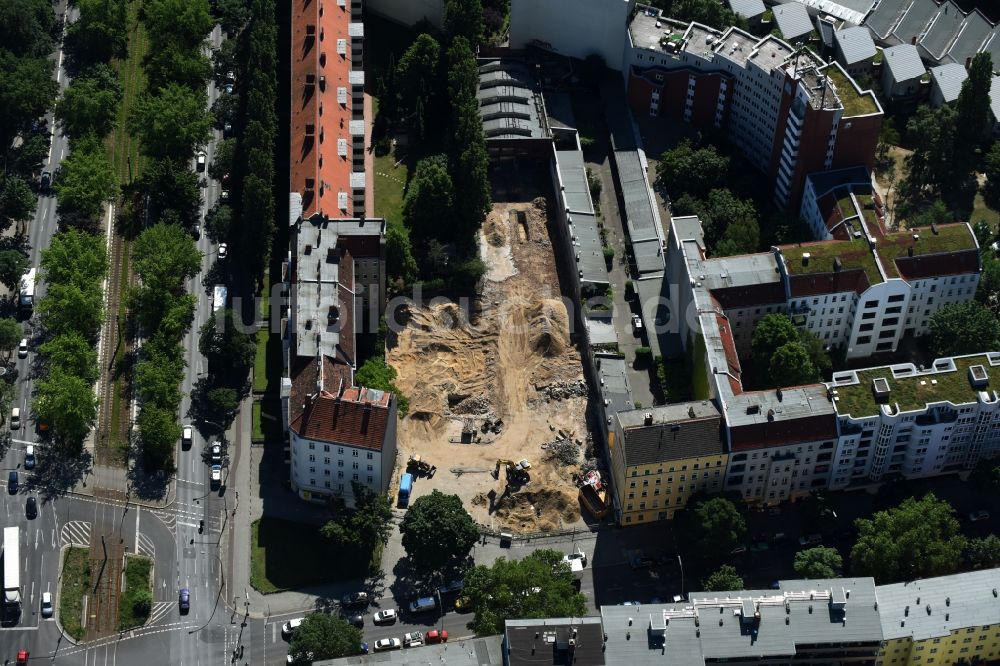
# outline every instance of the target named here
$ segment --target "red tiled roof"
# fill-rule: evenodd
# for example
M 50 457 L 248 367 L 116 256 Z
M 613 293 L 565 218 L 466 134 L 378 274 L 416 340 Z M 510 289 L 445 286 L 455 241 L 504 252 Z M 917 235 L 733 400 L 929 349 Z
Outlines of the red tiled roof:
M 979 272 L 980 268 L 978 251 L 974 250 L 909 257 L 907 256 L 897 257 L 894 262 L 901 276 L 909 280 L 930 278 L 939 276 Z
M 308 404 L 296 420 L 289 426 L 303 438 L 381 451 L 383 445 L 391 412 L 391 397 L 381 391 L 371 395 L 368 389 L 356 388 L 345 391 L 341 396 L 324 393 Z
M 729 431 L 733 450 L 742 450 L 762 448 L 837 438 L 836 414 L 812 416 L 788 420 L 778 420 L 732 427 Z
M 864 270 L 856 269 L 847 269 L 837 272 L 795 275 L 790 276 L 790 292 L 792 297 L 801 297 L 853 291 L 860 295 L 871 285 Z

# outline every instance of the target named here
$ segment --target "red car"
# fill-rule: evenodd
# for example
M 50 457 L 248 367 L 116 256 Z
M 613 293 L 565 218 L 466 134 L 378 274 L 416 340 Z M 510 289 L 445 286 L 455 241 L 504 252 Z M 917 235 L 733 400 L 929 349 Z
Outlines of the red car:
M 20 650 L 17 655 L 17 660 L 16 662 L 17 666 L 27 665 L 29 657 L 29 652 L 25 650 Z
M 448 632 L 445 630 L 437 631 L 439 630 L 430 630 L 424 634 L 425 644 L 448 642 Z

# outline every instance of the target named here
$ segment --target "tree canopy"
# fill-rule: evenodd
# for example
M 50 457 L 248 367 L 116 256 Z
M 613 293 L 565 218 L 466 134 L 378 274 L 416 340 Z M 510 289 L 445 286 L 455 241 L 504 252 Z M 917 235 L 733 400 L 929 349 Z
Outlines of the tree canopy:
M 21 326 L 15 319 L 8 317 L 4 317 L 0 319 L 0 351 L 9 357 L 18 344 L 23 335 L 23 331 Z
M 798 340 L 779 347 L 771 357 L 769 367 L 769 373 L 772 383 L 779 387 L 790 387 L 813 383 L 818 380 L 818 374 L 805 347 Z
M 72 375 L 60 368 L 50 368 L 47 376 L 38 380 L 36 386 L 36 396 L 33 407 L 33 411 L 37 418 L 49 424 L 56 437 L 74 443 L 82 441 L 96 421 L 97 416 L 98 400 L 91 384 L 80 377 Z
M 331 660 L 361 654 L 362 632 L 348 623 L 343 617 L 323 612 L 317 612 L 306 616 L 304 620 L 296 629 L 292 635 L 288 654 L 297 663 Z
M 929 328 L 932 352 L 938 357 L 960 355 L 981 352 L 985 350 L 1000 348 L 1000 325 L 995 314 L 976 301 L 945 305 L 932 316 L 929 323 Z
M 342 498 L 336 497 L 330 502 L 331 518 L 321 529 L 321 534 L 339 548 L 354 550 L 360 553 L 369 553 L 378 545 L 385 545 L 392 531 L 392 509 L 388 498 L 385 494 L 377 493 L 359 482 L 352 481 L 351 486 L 354 499 L 354 509 L 347 509 Z
M 35 194 L 24 179 L 12 174 L 0 178 L 0 229 L 7 229 L 11 224 L 24 222 L 33 216 L 36 209 L 37 200 Z
M 485 27 L 483 15 L 483 9 L 481 0 L 444 0 L 444 30 L 453 40 L 459 37 L 466 39 L 470 45 L 477 46 L 482 42 Z
M 475 619 L 469 626 L 479 635 L 490 635 L 501 633 L 506 619 L 530 619 L 552 617 L 580 617 L 586 613 L 585 597 L 576 590 L 572 573 L 559 551 L 543 549 L 533 552 L 522 559 L 513 561 L 500 557 L 490 566 L 478 565 L 467 573 L 464 579 L 463 595 L 469 599 L 471 608 L 475 609 Z
M 178 160 L 189 159 L 196 146 L 205 144 L 211 136 L 212 118 L 206 108 L 205 90 L 192 90 L 172 82 L 154 94 L 140 97 L 137 101 L 130 120 L 130 129 L 139 139 L 146 154 L 152 157 L 163 157 Z
M 39 347 L 39 352 L 49 368 L 60 368 L 69 373 L 79 377 L 92 384 L 98 380 L 97 349 L 78 331 L 72 331 L 53 337 Z
M 733 502 L 725 497 L 696 494 L 689 501 L 686 507 L 677 519 L 677 528 L 685 543 L 690 544 L 691 549 L 711 559 L 718 560 L 729 554 L 743 539 L 746 533 L 745 519 Z
M 66 213 L 82 215 L 92 221 L 99 220 L 104 205 L 114 200 L 118 195 L 118 183 L 106 153 L 100 142 L 93 135 L 73 142 L 73 149 L 63 161 L 60 176 L 54 186 L 58 199 L 58 207 L 61 215 Z
M 230 307 L 213 314 L 200 330 L 199 350 L 208 360 L 213 373 L 235 377 L 245 377 L 254 360 L 256 347 L 253 335 L 243 330 L 242 322 Z
M 956 102 L 956 149 L 955 154 L 959 161 L 958 167 L 966 173 L 971 173 L 976 167 L 977 155 L 990 133 L 991 127 L 990 92 L 994 70 L 990 52 L 982 51 L 973 56 L 968 72 L 968 76 L 962 84 L 961 90 Z
M 99 65 L 88 69 L 85 75 L 73 79 L 56 105 L 55 116 L 66 134 L 74 138 L 80 138 L 91 134 L 98 137 L 106 136 L 115 126 L 117 109 L 123 93 L 115 71 L 107 65 Z
M 811 579 L 820 579 L 833 578 L 839 575 L 843 564 L 841 554 L 834 548 L 820 546 L 803 550 L 796 553 L 793 566 L 795 572 L 804 578 Z
M 954 509 L 946 502 L 929 493 L 919 500 L 910 497 L 894 508 L 878 512 L 869 519 L 857 519 L 859 536 L 851 552 L 852 567 L 859 575 L 872 575 L 881 584 L 945 575 L 954 572 L 959 565 L 966 541 L 954 516 Z
M 15 292 L 18 290 L 22 276 L 25 274 L 30 266 L 30 262 L 27 256 L 19 250 L 13 249 L 8 250 L 0 250 L 0 283 L 6 286 L 10 291 Z
M 732 565 L 727 564 L 722 566 L 702 582 L 702 589 L 705 591 L 727 591 L 742 590 L 744 586 L 743 579 Z
M 703 198 L 712 190 L 724 184 L 729 167 L 729 157 L 720 154 L 712 144 L 696 148 L 689 139 L 685 139 L 674 148 L 664 152 L 657 164 L 657 183 L 667 191 L 679 196 L 686 193 L 698 198 Z
M 447 495 L 435 490 L 431 494 L 419 497 L 411 504 L 400 525 L 403 546 L 414 568 L 425 573 L 439 571 L 466 556 L 479 537 L 479 530 L 457 495 Z
M 404 219 L 412 231 L 424 237 L 436 237 L 442 230 L 442 225 L 447 223 L 445 217 L 454 208 L 455 192 L 445 156 L 437 155 L 419 160 L 403 204 Z
M 1000 567 L 1000 538 L 994 533 L 982 538 L 971 539 L 968 544 L 968 559 L 973 568 L 977 570 Z

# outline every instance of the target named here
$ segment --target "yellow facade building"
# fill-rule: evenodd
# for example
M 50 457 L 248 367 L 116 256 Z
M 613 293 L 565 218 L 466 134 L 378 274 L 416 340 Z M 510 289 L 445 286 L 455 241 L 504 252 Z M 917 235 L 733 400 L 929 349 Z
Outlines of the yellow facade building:
M 699 491 L 720 492 L 723 487 L 728 458 L 725 445 L 722 416 L 714 404 L 708 401 L 697 401 L 636 410 L 617 412 L 611 419 L 609 441 L 614 493 L 614 506 L 619 525 L 631 525 L 671 519 L 676 511 L 683 508 L 692 494 Z
M 878 666 L 938 666 L 997 663 L 1000 657 L 1000 569 L 991 569 L 876 587 L 883 634 L 883 646 L 878 658 Z

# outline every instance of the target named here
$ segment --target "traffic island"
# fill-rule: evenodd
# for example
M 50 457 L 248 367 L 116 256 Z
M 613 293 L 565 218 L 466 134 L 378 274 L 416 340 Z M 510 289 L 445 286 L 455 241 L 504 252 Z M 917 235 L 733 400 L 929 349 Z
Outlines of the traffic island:
M 149 620 L 152 604 L 152 591 L 151 587 L 153 564 L 152 560 L 144 556 L 132 554 L 126 556 L 125 580 L 119 607 L 119 622 L 120 630 L 124 631 L 142 626 Z
M 64 630 L 69 636 L 78 641 L 83 638 L 86 630 L 83 614 L 91 576 L 89 554 L 89 548 L 69 547 L 65 552 L 60 580 L 59 599 L 59 619 Z

